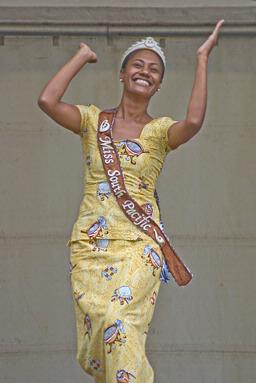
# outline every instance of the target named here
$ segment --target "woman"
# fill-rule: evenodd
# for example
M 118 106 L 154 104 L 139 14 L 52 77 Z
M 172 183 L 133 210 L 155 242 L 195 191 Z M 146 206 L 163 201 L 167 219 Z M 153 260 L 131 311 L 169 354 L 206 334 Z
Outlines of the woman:
M 108 178 L 104 170 L 97 137 L 100 121 L 100 109 L 93 104 L 83 105 L 71 105 L 60 101 L 71 80 L 85 64 L 97 62 L 97 55 L 85 44 L 81 43 L 79 50 L 48 83 L 39 96 L 38 103 L 41 109 L 62 126 L 81 136 L 85 163 L 85 189 L 78 216 L 73 228 L 71 237 L 67 244 L 70 248 L 70 273 L 76 319 L 77 337 L 77 358 L 82 368 L 95 379 L 96 383 L 130 382 L 153 383 L 154 372 L 145 354 L 145 344 L 161 281 L 168 282 L 169 278 L 164 256 L 159 245 L 129 220 L 118 205 Z M 169 117 L 152 118 L 147 111 L 150 99 L 160 89 L 165 69 L 165 55 L 154 39 L 149 37 L 134 44 L 124 53 L 121 61 L 120 80 L 123 84 L 123 93 L 121 101 L 115 111 L 115 117 L 112 124 L 112 138 L 121 166 L 126 188 L 130 195 L 142 207 L 146 217 L 152 218 L 164 231 L 160 215 L 155 185 L 167 154 L 193 137 L 202 126 L 206 107 L 207 75 L 207 59 L 217 40 L 219 30 L 224 20 L 220 20 L 211 35 L 197 51 L 197 66 L 195 80 L 186 118 L 181 121 L 176 121 Z

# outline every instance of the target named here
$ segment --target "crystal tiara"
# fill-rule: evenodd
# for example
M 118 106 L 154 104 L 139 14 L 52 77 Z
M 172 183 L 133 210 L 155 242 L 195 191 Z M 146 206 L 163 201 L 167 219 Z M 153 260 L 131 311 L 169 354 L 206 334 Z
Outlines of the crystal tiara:
M 121 68 L 126 56 L 127 56 L 132 52 L 141 49 L 148 49 L 152 50 L 156 53 L 158 54 L 158 55 L 161 59 L 164 65 L 164 69 L 166 66 L 166 61 L 165 56 L 163 51 L 156 41 L 151 37 L 146 37 L 146 39 L 144 39 L 133 44 L 126 50 L 122 56 L 121 61 Z

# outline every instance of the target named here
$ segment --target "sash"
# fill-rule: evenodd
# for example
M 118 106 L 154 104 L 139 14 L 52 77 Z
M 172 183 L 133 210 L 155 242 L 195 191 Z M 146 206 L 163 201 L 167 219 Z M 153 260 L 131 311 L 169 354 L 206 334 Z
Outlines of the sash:
M 188 284 L 192 278 L 192 274 L 189 270 L 183 263 L 172 246 L 170 244 L 166 236 L 154 220 L 146 214 L 142 207 L 129 195 L 126 189 L 119 158 L 115 145 L 112 138 L 112 128 L 116 112 L 116 108 L 105 110 L 100 113 L 98 122 L 97 139 L 99 149 L 103 165 L 111 190 L 124 214 L 125 214 L 132 223 L 149 236 L 159 245 L 163 254 L 169 271 L 172 275 L 178 285 L 183 286 Z

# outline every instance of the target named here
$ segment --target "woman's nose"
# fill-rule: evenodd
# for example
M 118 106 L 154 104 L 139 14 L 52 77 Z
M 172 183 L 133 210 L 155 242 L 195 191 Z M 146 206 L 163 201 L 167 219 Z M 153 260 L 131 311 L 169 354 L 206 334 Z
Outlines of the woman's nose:
M 146 68 L 142 68 L 141 71 L 141 73 L 148 75 L 149 75 L 149 69 L 145 67 Z

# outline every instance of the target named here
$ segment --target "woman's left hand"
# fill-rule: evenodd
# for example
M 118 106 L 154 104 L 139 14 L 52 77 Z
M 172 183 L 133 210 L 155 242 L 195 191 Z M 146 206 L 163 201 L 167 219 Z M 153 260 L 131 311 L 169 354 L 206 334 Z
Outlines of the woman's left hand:
M 218 38 L 218 34 L 221 27 L 224 22 L 224 19 L 222 19 L 218 21 L 215 27 L 215 28 L 207 40 L 201 45 L 197 51 L 198 56 L 199 55 L 203 55 L 207 57 L 208 57 L 211 51 L 215 45 L 217 45 Z

